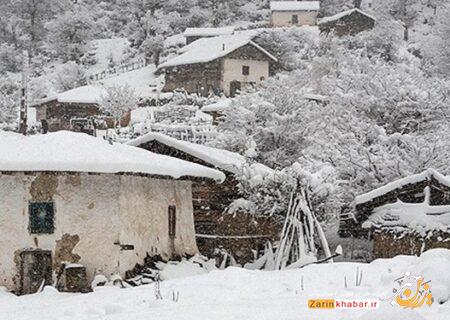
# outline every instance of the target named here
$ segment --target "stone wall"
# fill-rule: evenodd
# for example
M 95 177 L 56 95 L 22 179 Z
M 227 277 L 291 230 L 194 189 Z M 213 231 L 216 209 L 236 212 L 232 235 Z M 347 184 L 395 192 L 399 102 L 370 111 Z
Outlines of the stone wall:
M 402 235 L 390 232 L 386 230 L 387 231 L 378 231 L 373 234 L 373 259 L 384 258 L 391 258 L 400 255 L 413 255 L 420 256 L 421 253 L 427 250 L 435 248 L 443 248 L 450 249 L 450 234 L 446 233 L 441 233 L 435 234 L 430 238 L 424 238 L 412 233 Z
M 278 240 L 283 223 L 274 218 L 257 216 L 247 213 L 229 214 L 225 212 L 229 205 L 236 199 L 241 197 L 238 187 L 238 181 L 232 173 L 225 171 L 226 179 L 221 185 L 209 180 L 192 182 L 192 193 L 195 223 L 195 230 L 198 235 L 197 244 L 200 252 L 208 257 L 212 257 L 216 248 L 223 248 L 233 255 L 240 264 L 252 261 L 253 257 L 252 250 L 258 250 L 269 240 L 273 242 Z M 156 141 L 152 141 L 140 146 L 140 147 L 153 152 L 170 156 L 209 167 L 213 167 L 212 165 L 181 151 L 163 144 Z
M 334 32 L 337 36 L 352 35 L 363 31 L 372 29 L 375 25 L 375 21 L 371 18 L 365 15 L 358 12 L 354 12 L 337 20 L 319 24 L 319 28 L 321 32 L 327 33 Z
M 368 230 L 362 228 L 361 225 L 372 213 L 374 209 L 387 204 L 394 203 L 400 200 L 406 203 L 419 203 L 423 202 L 425 196 L 424 191 L 425 187 L 430 186 L 430 205 L 450 205 L 450 188 L 440 183 L 433 176 L 428 180 L 424 180 L 413 184 L 409 184 L 397 189 L 391 191 L 373 199 L 365 203 L 357 204 L 355 208 L 356 210 L 355 217 L 357 221 L 355 221 L 350 217 L 345 219 L 341 219 L 339 234 L 342 236 L 355 236 L 359 237 L 367 235 Z
M 39 123 L 42 120 L 47 120 L 49 127 L 49 132 L 53 132 L 61 130 L 70 130 L 70 120 L 76 118 L 85 118 L 99 116 L 101 113 L 98 106 L 95 104 L 78 104 L 60 103 L 56 101 L 53 101 L 45 103 L 37 108 L 36 119 Z
M 96 272 L 109 276 L 115 272 L 124 276 L 126 271 L 143 262 L 147 255 L 159 255 L 168 260 L 172 255 L 195 254 L 198 250 L 195 242 L 190 181 L 184 181 L 125 175 L 104 174 L 22 173 L 1 173 L 0 178 L 0 284 L 16 292 L 20 292 L 20 253 L 26 249 L 48 250 L 52 252 L 54 278 L 63 262 L 84 264 L 87 271 L 88 281 L 92 281 Z M 50 202 L 54 203 L 54 231 L 50 234 L 31 234 L 29 230 L 29 217 L 28 206 L 31 201 Z M 168 208 L 171 204 L 177 207 L 176 236 L 172 242 L 168 234 Z
M 165 70 L 165 84 L 162 92 L 171 92 L 177 89 L 181 89 L 185 90 L 189 93 L 194 94 L 194 93 L 205 96 L 212 92 L 217 94 L 221 92 L 221 60 L 216 60 L 209 63 L 202 63 L 183 65 L 167 68 Z

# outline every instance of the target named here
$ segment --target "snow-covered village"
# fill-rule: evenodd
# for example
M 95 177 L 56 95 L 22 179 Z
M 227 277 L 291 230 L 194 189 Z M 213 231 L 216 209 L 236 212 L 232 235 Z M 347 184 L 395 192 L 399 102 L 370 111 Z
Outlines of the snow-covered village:
M 450 0 L 331 0 L 309 1 L 236 0 L 0 0 L 0 320 L 202 320 L 354 320 L 450 320 Z

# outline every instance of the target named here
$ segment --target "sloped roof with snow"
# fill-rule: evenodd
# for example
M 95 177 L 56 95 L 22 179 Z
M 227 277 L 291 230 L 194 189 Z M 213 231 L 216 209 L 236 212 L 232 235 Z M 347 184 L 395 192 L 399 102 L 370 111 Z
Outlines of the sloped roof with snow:
M 159 67 L 159 69 L 170 67 L 175 67 L 175 66 L 210 62 L 223 57 L 246 45 L 251 45 L 260 51 L 273 61 L 277 61 L 276 58 L 264 49 L 252 41 L 252 35 L 248 33 L 242 33 L 229 36 L 222 36 L 200 39 L 180 49 L 181 54 L 163 63 Z
M 231 35 L 235 32 L 235 27 L 222 27 L 218 28 L 187 28 L 183 34 L 186 37 L 196 36 L 209 37 L 225 35 Z
M 271 1 L 270 3 L 270 7 L 271 11 L 316 11 L 320 10 L 320 1 Z
M 221 149 L 179 140 L 160 133 L 152 132 L 126 143 L 131 146 L 138 146 L 152 141 L 156 141 L 163 144 L 183 152 L 201 160 L 225 171 L 237 174 L 241 173 L 246 163 L 246 159 L 242 156 L 236 153 Z
M 399 231 L 406 229 L 416 232 L 425 236 L 428 231 L 435 231 L 450 232 L 450 205 L 433 206 L 423 203 L 404 203 L 399 201 L 395 203 L 385 205 L 375 209 L 373 214 L 369 218 L 363 225 L 364 228 L 382 228 L 393 229 Z
M 399 189 L 409 184 L 413 184 L 419 182 L 430 179 L 432 177 L 439 181 L 443 185 L 450 187 L 450 179 L 441 174 L 437 171 L 431 168 L 421 173 L 402 178 L 387 184 L 386 185 L 376 189 L 364 194 L 360 195 L 355 198 L 355 204 L 360 204 L 368 202 L 375 198 L 381 196 L 394 190 Z
M 202 107 L 201 110 L 201 111 L 206 112 L 221 112 L 226 110 L 229 109 L 232 103 L 232 99 L 222 99 L 216 102 Z
M 69 172 L 104 173 L 136 173 L 170 177 L 176 179 L 184 177 L 190 177 L 209 178 L 218 181 L 223 181 L 225 177 L 222 172 L 200 165 L 167 156 L 157 154 L 138 148 L 117 143 L 111 144 L 107 141 L 84 134 L 65 131 L 61 131 L 44 135 L 25 136 L 14 133 L 0 131 L 0 171 L 24 172 L 45 171 Z
M 323 19 L 318 20 L 317 24 L 322 24 L 338 20 L 346 16 L 348 16 L 356 12 L 360 13 L 360 14 L 364 15 L 373 20 L 376 21 L 376 18 L 372 16 L 357 8 L 352 8 L 354 9 L 347 10 L 339 13 L 332 16 L 321 18 Z
M 93 104 L 100 103 L 106 94 L 106 88 L 116 86 L 129 86 L 139 98 L 145 98 L 153 95 L 152 89 L 159 84 L 154 74 L 155 68 L 154 64 L 128 72 L 123 73 L 113 77 L 104 79 L 97 83 L 76 88 L 60 93 L 56 95 L 30 104 L 30 107 L 38 106 L 46 102 L 53 101 L 55 100 L 62 103 L 80 103 Z

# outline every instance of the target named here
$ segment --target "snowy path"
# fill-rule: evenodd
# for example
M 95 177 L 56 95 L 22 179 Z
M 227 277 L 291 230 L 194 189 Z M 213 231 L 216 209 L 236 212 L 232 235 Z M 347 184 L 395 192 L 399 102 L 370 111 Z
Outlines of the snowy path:
M 427 280 L 431 280 L 432 293 L 437 300 L 448 294 L 450 287 L 450 250 L 434 250 L 420 258 L 408 257 L 398 257 L 388 260 L 378 260 L 370 264 L 342 263 L 310 266 L 300 270 L 273 272 L 255 271 L 232 268 L 222 271 L 213 271 L 204 275 L 169 280 L 161 283 L 164 300 L 155 300 L 153 285 L 127 289 L 120 289 L 113 287 L 103 287 L 90 294 L 62 294 L 49 287 L 41 294 L 19 297 L 0 292 L 0 320 L 74 319 L 79 320 L 109 319 L 122 320 L 176 319 L 191 320 L 256 319 L 260 320 L 271 319 L 295 320 L 306 319 L 357 319 L 369 311 L 353 310 L 316 310 L 307 308 L 307 298 L 380 298 L 390 294 L 393 287 L 393 280 L 407 271 L 422 274 Z M 423 307 L 411 313 L 382 301 L 382 307 L 373 313 L 373 317 L 361 317 L 361 319 L 380 319 L 381 315 L 388 319 L 414 319 L 450 320 L 450 301 L 440 305 L 436 302 L 430 307 Z M 355 286 L 355 276 L 357 267 L 363 271 L 362 286 Z M 172 292 L 179 292 L 179 302 L 172 302 Z M 344 277 L 347 278 L 348 288 L 344 289 Z M 300 289 L 302 276 L 305 290 Z

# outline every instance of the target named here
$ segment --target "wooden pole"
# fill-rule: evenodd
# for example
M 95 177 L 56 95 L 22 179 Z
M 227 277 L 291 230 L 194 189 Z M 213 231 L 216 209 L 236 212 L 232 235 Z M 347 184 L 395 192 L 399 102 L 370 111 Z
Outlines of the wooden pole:
M 24 135 L 28 134 L 27 133 L 27 96 L 28 76 L 29 60 L 28 51 L 25 50 L 23 53 L 23 66 L 22 75 L 21 98 L 20 112 L 19 127 L 19 132 Z

